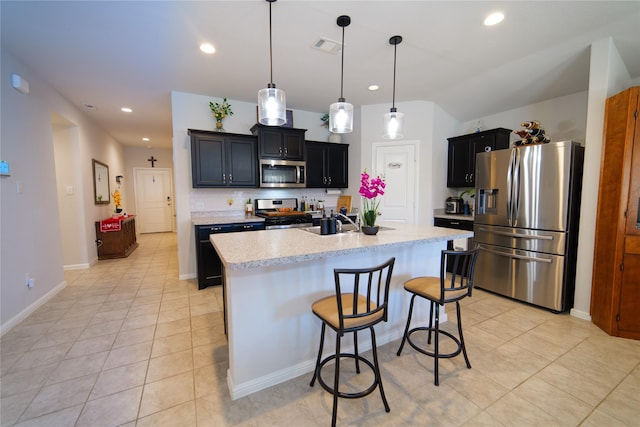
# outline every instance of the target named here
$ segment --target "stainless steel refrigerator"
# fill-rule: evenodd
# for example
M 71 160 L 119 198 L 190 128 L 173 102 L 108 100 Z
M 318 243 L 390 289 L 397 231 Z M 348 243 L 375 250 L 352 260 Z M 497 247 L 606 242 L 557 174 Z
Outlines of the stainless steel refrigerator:
M 584 148 L 572 140 L 538 145 L 521 146 L 506 150 L 499 150 L 476 154 L 476 193 L 474 227 L 474 240 L 481 248 L 475 271 L 475 286 L 509 297 L 560 312 L 572 307 L 575 281 L 577 241 L 584 153 Z

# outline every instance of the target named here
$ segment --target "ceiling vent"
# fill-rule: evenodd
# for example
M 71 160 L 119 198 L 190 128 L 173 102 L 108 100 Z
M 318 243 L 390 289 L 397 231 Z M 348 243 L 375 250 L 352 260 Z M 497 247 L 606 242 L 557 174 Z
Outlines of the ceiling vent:
M 332 54 L 336 54 L 340 52 L 341 48 L 341 43 L 337 42 L 324 37 L 320 37 L 318 41 L 313 44 L 312 47 L 321 51 Z

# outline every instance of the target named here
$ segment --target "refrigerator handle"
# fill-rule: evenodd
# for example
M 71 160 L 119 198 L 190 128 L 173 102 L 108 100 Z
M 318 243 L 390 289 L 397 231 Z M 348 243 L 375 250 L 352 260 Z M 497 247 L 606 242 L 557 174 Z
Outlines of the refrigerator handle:
M 507 216 L 508 222 L 510 226 L 513 226 L 512 221 L 512 180 L 514 164 L 515 156 L 515 148 L 511 150 L 509 166 L 507 172 L 507 190 L 506 194 Z
M 552 259 L 543 258 L 516 254 L 502 252 L 493 250 L 481 245 L 480 249 L 498 255 L 504 256 L 510 258 L 520 259 L 524 260 L 537 262 L 552 263 Z
M 520 173 L 521 155 L 520 150 L 514 148 L 515 154 L 515 165 L 513 173 L 513 186 L 512 193 L 513 191 L 512 212 L 512 226 L 516 227 L 519 213 L 520 199 L 520 188 L 519 179 Z

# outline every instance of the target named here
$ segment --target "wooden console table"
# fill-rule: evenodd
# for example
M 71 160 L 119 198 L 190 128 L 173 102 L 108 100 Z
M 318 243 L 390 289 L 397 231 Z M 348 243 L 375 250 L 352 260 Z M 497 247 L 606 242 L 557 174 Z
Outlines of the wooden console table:
M 136 239 L 135 222 L 134 216 L 130 216 L 121 220 L 121 230 L 117 231 L 113 231 L 101 232 L 100 221 L 95 222 L 97 249 L 99 260 L 128 257 L 138 246 Z

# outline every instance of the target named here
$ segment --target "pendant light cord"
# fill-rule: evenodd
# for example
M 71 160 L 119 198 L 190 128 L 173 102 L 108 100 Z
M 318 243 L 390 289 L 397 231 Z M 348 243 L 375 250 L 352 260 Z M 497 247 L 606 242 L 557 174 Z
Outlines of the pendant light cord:
M 273 84 L 273 76 L 272 55 L 272 1 L 269 1 L 269 24 L 270 46 L 270 88 Z
M 392 108 L 395 108 L 395 102 L 396 82 L 396 60 L 397 48 L 397 44 L 395 44 L 394 47 L 394 62 L 393 81 L 393 87 L 392 104 Z
M 344 101 L 343 92 L 343 83 L 344 63 L 344 42 L 345 26 L 343 26 L 342 29 L 342 40 L 341 57 L 342 55 L 341 62 L 341 90 L 340 99 Z

